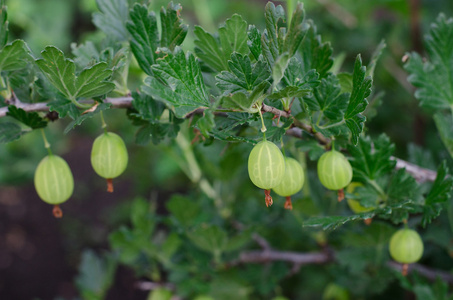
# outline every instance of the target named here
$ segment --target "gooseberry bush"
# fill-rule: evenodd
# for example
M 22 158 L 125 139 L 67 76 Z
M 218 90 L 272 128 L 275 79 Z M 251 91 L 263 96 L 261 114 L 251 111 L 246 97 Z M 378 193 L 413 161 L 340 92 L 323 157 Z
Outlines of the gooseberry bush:
M 102 252 L 85 251 L 81 257 L 76 284 L 83 299 L 104 299 L 112 286 L 117 266 L 124 265 L 135 271 L 137 288 L 149 290 L 149 299 L 336 299 L 402 299 L 405 293 L 412 293 L 420 299 L 452 299 L 448 286 L 453 282 L 451 252 L 452 207 L 450 199 L 453 181 L 449 172 L 451 157 L 445 157 L 434 171 L 395 157 L 395 145 L 385 133 L 370 135 L 367 127 L 381 96 L 373 87 L 374 70 L 380 67 L 379 59 L 386 46 L 383 40 L 369 58 L 355 52 L 353 61 L 334 56 L 333 45 L 323 40 L 313 20 L 305 15 L 303 4 L 289 1 L 284 6 L 268 2 L 263 9 L 265 27 L 250 24 L 240 14 L 233 14 L 214 33 L 199 26 L 192 28 L 185 24 L 182 6 L 171 2 L 158 13 L 152 12 L 146 4 L 123 0 L 97 0 L 99 11 L 93 15 L 93 22 L 106 37 L 100 42 L 89 41 L 73 46 L 71 54 L 49 44 L 39 53 L 32 52 L 24 40 L 9 40 L 7 5 L 2 1 L 0 32 L 1 109 L 0 143 L 14 143 L 24 135 L 43 136 L 41 147 L 49 152 L 36 167 L 35 178 L 36 198 L 55 206 L 52 214 L 60 218 L 65 205 L 78 190 L 69 166 L 49 144 L 47 127 L 53 122 L 65 125 L 59 138 L 66 139 L 91 120 L 97 122 L 99 136 L 93 142 L 91 157 L 92 172 L 107 180 L 107 192 L 114 192 L 112 180 L 119 182 L 133 157 L 131 139 L 144 148 L 151 143 L 170 157 L 191 183 L 185 190 L 147 199 L 148 194 L 138 194 L 126 201 L 130 210 L 130 220 L 109 234 L 109 247 Z M 452 110 L 453 104 L 453 20 L 441 14 L 433 23 L 426 37 L 426 56 L 411 51 L 403 58 L 409 81 L 415 88 L 415 96 L 433 117 L 437 130 L 446 150 L 453 156 Z M 137 128 L 134 138 L 122 136 L 109 128 L 111 111 L 122 111 L 126 126 Z M 194 35 L 193 45 L 184 43 L 189 33 Z M 429 229 L 437 226 L 445 229 L 441 233 Z M 164 212 L 155 209 L 162 202 Z M 69 205 L 64 214 L 72 214 Z

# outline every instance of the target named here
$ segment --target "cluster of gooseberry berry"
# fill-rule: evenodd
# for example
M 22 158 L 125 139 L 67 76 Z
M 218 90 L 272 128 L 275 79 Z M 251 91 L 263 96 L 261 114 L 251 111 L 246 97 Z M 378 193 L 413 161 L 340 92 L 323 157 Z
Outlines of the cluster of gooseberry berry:
M 35 172 L 34 179 L 34 185 L 39 197 L 45 202 L 54 206 L 53 211 L 54 216 L 58 218 L 62 218 L 62 212 L 59 205 L 70 198 L 74 189 L 74 179 L 70 168 L 64 159 L 52 153 L 50 146 L 45 136 L 44 131 L 42 131 L 45 146 L 48 151 L 48 155 L 41 160 Z M 103 120 L 104 133 L 97 137 L 94 142 L 91 153 L 91 164 L 96 173 L 107 180 L 107 192 L 113 192 L 113 186 L 112 179 L 117 177 L 125 171 L 128 161 L 128 153 L 124 141 L 116 133 L 108 132 L 105 128 L 106 126 Z
M 270 193 L 272 188 L 278 195 L 285 197 L 286 201 L 284 207 L 287 209 L 292 209 L 291 197 L 302 189 L 305 179 L 304 171 L 300 163 L 293 158 L 285 157 L 277 146 L 273 143 L 266 140 L 265 135 L 262 141 L 255 145 L 250 154 L 248 161 L 248 171 L 250 179 L 256 186 L 265 190 L 265 200 L 266 206 L 272 205 L 273 201 Z M 319 180 L 327 189 L 334 190 L 338 190 L 338 198 L 340 202 L 344 197 L 343 189 L 348 186 L 352 179 L 352 168 L 346 157 L 342 153 L 333 149 L 323 154 L 319 160 L 317 167 Z

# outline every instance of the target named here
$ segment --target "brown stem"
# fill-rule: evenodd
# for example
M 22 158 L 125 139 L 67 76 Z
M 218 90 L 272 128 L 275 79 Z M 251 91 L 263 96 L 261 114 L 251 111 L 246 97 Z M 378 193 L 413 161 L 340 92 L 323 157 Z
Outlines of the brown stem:
M 402 271 L 401 271 L 403 276 L 407 276 L 408 274 L 409 264 L 405 263 L 407 264 L 403 264 L 402 267 Z
M 267 207 L 271 206 L 273 204 L 273 200 L 270 194 L 271 190 L 269 189 L 270 190 L 265 190 L 265 202 Z
M 289 196 L 285 197 L 286 200 L 284 206 L 285 209 L 292 210 L 293 208 L 291 200 L 291 196 Z
M 344 189 L 340 189 L 339 191 L 338 189 L 338 201 L 340 202 L 344 199 L 345 195 L 344 193 Z
M 106 179 L 107 183 L 107 192 L 113 193 L 114 189 L 113 184 L 113 180 L 110 178 L 108 178 Z
M 60 205 L 54 205 L 52 212 L 55 218 L 62 218 L 63 214 L 63 213 L 60 207 L 58 206 Z
M 434 181 L 437 173 L 431 170 L 422 168 L 416 165 L 411 164 L 403 160 L 393 157 L 390 158 L 397 161 L 396 169 L 406 168 L 407 172 L 414 176 L 419 183 L 427 181 Z M 287 130 L 286 134 L 298 138 L 303 138 L 302 132 L 305 131 L 313 136 L 317 140 L 319 144 L 326 146 L 326 150 L 330 144 L 330 139 L 326 137 L 319 132 L 315 132 L 311 126 L 296 119 L 294 119 L 294 127 Z M 49 107 L 46 102 L 33 103 L 31 104 L 21 102 L 17 98 L 14 104 L 17 108 L 21 108 L 27 112 L 49 111 Z M 133 98 L 129 96 L 118 98 L 106 98 L 103 103 L 110 103 L 113 108 L 126 108 L 131 107 Z M 268 112 L 287 118 L 292 118 L 293 116 L 288 112 L 263 104 L 262 109 L 263 112 Z M 8 107 L 0 107 L 0 118 L 5 116 L 8 111 Z M 199 108 L 185 117 L 189 118 L 196 113 L 201 114 L 204 110 L 203 108 Z M 86 104 L 93 103 L 94 100 L 85 100 L 79 102 Z M 219 112 L 220 116 L 223 113 Z

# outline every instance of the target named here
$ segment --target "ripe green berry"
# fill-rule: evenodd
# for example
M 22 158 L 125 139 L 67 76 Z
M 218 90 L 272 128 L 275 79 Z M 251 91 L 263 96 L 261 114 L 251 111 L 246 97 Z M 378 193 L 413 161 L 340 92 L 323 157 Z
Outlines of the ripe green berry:
M 284 176 L 281 183 L 277 186 L 273 188 L 275 193 L 281 196 L 286 197 L 285 208 L 288 209 L 292 209 L 291 196 L 295 194 L 301 190 L 303 186 L 305 178 L 304 172 L 302 166 L 298 161 L 293 158 L 285 158 L 285 171 Z
M 67 163 L 60 157 L 52 154 L 43 158 L 39 164 L 35 172 L 34 179 L 35 188 L 39 196 L 44 202 L 55 205 L 54 212 L 55 217 L 61 217 L 62 213 L 58 206 L 60 204 L 68 200 L 72 195 L 74 187 L 74 181 L 72 173 Z
M 128 156 L 127 149 L 124 142 L 121 137 L 114 133 L 110 132 L 105 132 L 96 138 L 93 144 L 91 155 L 91 164 L 96 173 L 100 176 L 107 179 L 108 187 L 108 192 L 113 192 L 113 188 L 112 179 L 117 177 L 125 171 L 128 161 Z
M 353 173 L 352 168 L 349 162 L 343 154 L 335 150 L 327 152 L 323 154 L 319 160 L 317 165 L 318 175 L 320 181 L 327 189 L 332 190 L 341 190 L 347 186 L 351 182 Z M 339 195 L 340 202 L 344 196 Z
M 270 189 L 275 187 L 280 184 L 284 176 L 285 170 L 285 160 L 279 148 L 274 143 L 264 140 L 255 145 L 249 156 L 248 163 L 248 171 L 250 179 L 256 186 L 265 190 L 266 192 L 266 206 L 272 205 L 272 199 L 270 196 Z
M 414 230 L 406 228 L 397 231 L 393 234 L 390 240 L 389 249 L 391 257 L 396 261 L 404 264 L 408 264 L 416 262 L 422 257 L 424 247 L 423 242 L 419 234 Z

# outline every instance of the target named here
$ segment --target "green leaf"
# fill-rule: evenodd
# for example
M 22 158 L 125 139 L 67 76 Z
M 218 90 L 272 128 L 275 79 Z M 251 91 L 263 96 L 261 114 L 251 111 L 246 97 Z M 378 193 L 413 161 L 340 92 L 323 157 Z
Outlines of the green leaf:
M 247 22 L 243 20 L 241 16 L 235 13 L 231 18 L 227 19 L 224 26 L 221 26 L 218 31 L 220 43 L 223 51 L 224 57 L 228 58 L 235 52 L 246 55 L 250 52 L 247 46 L 248 35 L 247 37 Z
M 423 227 L 430 223 L 434 218 L 438 216 L 443 208 L 441 204 L 445 203 L 449 200 L 451 196 L 451 192 L 453 188 L 453 178 L 447 174 L 449 170 L 445 160 L 439 167 L 437 171 L 437 175 L 435 180 L 428 194 L 425 199 L 425 205 L 423 208 L 423 217 L 422 221 Z
M 370 76 L 372 78 L 374 77 L 374 73 L 377 62 L 381 56 L 383 51 L 386 47 L 386 45 L 385 40 L 381 40 L 381 41 L 378 45 L 373 53 L 367 68 L 366 76 Z
M 76 93 L 75 97 L 80 98 L 90 98 L 98 96 L 104 95 L 111 91 L 116 87 L 114 83 L 105 81 L 112 75 L 112 71 L 107 68 L 107 63 L 101 63 L 96 64 L 91 67 L 83 69 L 83 70 L 76 79 Z
M 161 102 L 155 100 L 150 96 L 146 94 L 142 93 L 133 92 L 132 95 L 133 100 L 132 101 L 132 106 L 137 111 L 131 112 L 131 115 L 135 116 L 147 121 L 154 122 L 158 122 L 161 117 L 163 112 L 166 106 Z
M 286 120 L 286 122 L 280 126 L 268 126 L 267 129 L 266 135 L 267 139 L 268 139 L 276 143 L 281 142 L 282 138 L 286 133 L 286 132 L 291 126 L 294 121 L 293 117 L 290 119 Z
M 388 204 L 393 205 L 402 204 L 410 202 L 414 202 L 416 193 L 418 192 L 418 186 L 414 178 L 410 174 L 406 173 L 404 169 L 398 169 L 391 179 L 387 190 L 388 198 Z
M 1 49 L 7 44 L 9 31 L 8 29 L 7 12 L 7 8 L 3 1 L 1 2 L 0 15 L 0 49 Z
M 309 28 L 305 37 L 300 45 L 298 53 L 301 61 L 302 62 L 300 72 L 303 73 L 307 72 L 312 69 L 315 69 L 319 74 L 320 78 L 323 78 L 327 76 L 329 71 L 333 65 L 334 61 L 332 57 L 333 50 L 330 43 L 322 43 L 321 36 L 317 34 L 317 30 L 316 27 L 310 19 L 308 22 Z
M 182 9 L 181 4 L 173 4 L 171 1 L 168 5 L 166 10 L 162 7 L 160 14 L 162 31 L 160 43 L 161 47 L 165 47 L 173 51 L 175 47 L 181 45 L 185 38 L 187 34 L 188 30 L 188 25 L 183 25 L 180 17 L 180 13 Z
M 35 89 L 43 99 L 47 99 L 49 101 L 48 106 L 50 111 L 56 111 L 61 119 L 69 115 L 73 120 L 80 116 L 80 112 L 74 103 L 64 97 L 43 75 L 38 73 L 38 80 L 35 81 Z
M 338 79 L 334 74 L 330 74 L 325 78 L 323 78 L 318 86 L 314 90 L 312 95 L 304 97 L 304 101 L 312 112 L 320 111 L 329 121 L 334 122 L 338 122 L 342 120 L 346 109 L 348 104 L 349 95 L 345 93 L 341 94 L 340 91 L 341 91 Z M 327 125 L 330 123 L 322 124 L 323 125 Z
M 276 87 L 280 82 L 284 75 L 289 63 L 290 55 L 288 52 L 285 52 L 276 59 L 273 66 L 272 67 L 272 71 L 273 87 Z
M 255 60 L 259 60 L 262 51 L 261 42 L 261 35 L 259 31 L 255 26 L 256 25 L 249 25 L 248 32 L 248 39 L 247 44 L 251 52 L 255 59 Z
M 341 87 L 341 92 L 344 93 L 351 93 L 353 88 L 353 78 L 352 74 L 348 73 L 338 73 L 337 76 L 339 83 Z
M 424 107 L 438 110 L 441 109 L 449 109 L 453 104 L 453 83 L 451 79 L 453 76 L 453 57 L 451 54 L 453 51 L 453 44 L 449 42 L 453 39 L 453 18 L 447 19 L 444 14 L 440 14 L 435 23 L 431 24 L 431 28 L 429 34 L 425 37 L 426 45 L 426 50 L 428 54 L 427 61 L 418 54 L 414 52 L 410 54 L 410 57 L 404 67 L 409 73 L 408 81 L 417 88 L 414 96 L 420 101 L 420 105 Z
M 433 117 L 440 136 L 442 141 L 447 149 L 451 157 L 453 158 L 453 131 L 451 130 L 453 127 L 453 118 L 451 113 L 444 114 L 439 112 L 440 113 L 435 113 Z
M 253 232 L 251 229 L 249 229 L 242 232 L 241 233 L 230 238 L 227 243 L 224 250 L 225 252 L 229 252 L 238 250 L 243 247 L 248 243 L 251 241 L 251 236 Z
M 178 236 L 180 235 L 174 232 L 170 234 L 169 234 L 163 243 L 162 242 L 161 248 L 158 255 L 160 260 L 165 264 L 169 264 L 171 260 L 171 259 L 177 252 L 177 251 L 183 243 L 183 240 Z
M 78 45 L 76 43 L 72 43 L 71 46 L 71 50 L 74 56 L 74 61 L 77 66 L 82 68 L 85 66 L 93 64 L 94 62 L 98 62 L 100 59 L 100 54 L 95 45 L 92 41 L 87 41 L 82 44 Z
M 308 88 L 302 88 L 294 86 L 289 86 L 284 88 L 273 93 L 269 96 L 267 98 L 271 100 L 276 100 L 284 98 L 286 98 L 303 97 L 312 92 L 312 90 Z
M 98 255 L 91 250 L 85 250 L 82 254 L 80 264 L 78 269 L 79 273 L 75 280 L 76 286 L 84 297 L 84 299 L 103 299 L 106 295 L 113 282 L 117 264 L 117 262 L 113 256 L 109 255 L 104 255 L 104 257 Z
M 213 112 L 211 110 L 207 109 L 208 110 L 204 110 L 203 115 L 196 123 L 198 128 L 203 136 L 207 137 L 209 136 L 209 132 L 215 127 L 215 121 Z
M 247 95 L 241 92 L 238 92 L 222 98 L 220 104 L 222 108 L 243 111 L 251 113 L 257 113 L 259 108 L 258 109 L 255 105 L 257 102 L 262 101 L 265 96 L 265 91 L 270 87 L 270 83 L 266 81 L 262 81 L 258 86 L 257 85 L 250 95 Z
M 304 22 L 305 15 L 302 4 L 298 3 L 295 9 L 288 28 L 282 28 L 278 26 L 280 19 L 286 21 L 285 13 L 283 7 L 280 5 L 276 7 L 269 1 L 265 8 L 265 13 L 266 29 L 262 36 L 262 48 L 263 54 L 267 61 L 269 66 L 274 69 L 274 65 L 280 56 L 288 52 L 288 59 L 294 56 L 303 41 L 308 30 L 308 24 Z
M 91 118 L 100 112 L 108 109 L 111 107 L 111 103 L 101 103 L 96 107 L 95 111 L 86 113 L 80 115 L 76 118 L 70 123 L 67 126 L 64 131 L 66 135 L 70 130 L 74 129 L 77 125 L 81 125 L 86 119 Z
M 194 56 L 190 52 L 186 56 L 180 48 L 176 46 L 174 54 L 169 52 L 164 58 L 157 60 L 157 64 L 152 67 L 154 73 L 157 78 L 149 77 L 145 79 L 145 83 L 142 87 L 142 91 L 156 99 L 165 103 L 169 108 L 173 109 L 178 118 L 183 118 L 189 113 L 200 107 L 209 107 L 210 103 L 199 65 Z
M 126 24 L 128 19 L 128 12 L 129 12 L 127 0 L 96 0 L 97 5 L 100 11 L 93 14 L 93 23 L 107 35 L 108 37 L 113 38 L 120 42 L 128 40 L 129 36 L 126 28 Z
M 348 150 L 352 158 L 350 162 L 353 168 L 353 175 L 354 173 L 353 181 L 357 181 L 365 183 L 369 179 L 374 180 L 385 175 L 390 173 L 395 167 L 396 161 L 392 160 L 391 157 L 394 153 L 395 147 L 390 141 L 390 140 L 386 135 L 382 134 L 373 142 L 370 137 L 361 138 L 356 148 L 352 145 L 348 146 Z
M 237 300 L 247 300 L 251 299 L 249 295 L 252 293 L 252 288 L 247 286 L 241 281 L 239 281 L 240 277 L 238 276 L 234 277 L 228 276 L 222 276 L 224 277 L 219 276 L 210 283 L 210 293 L 209 293 L 212 298 L 209 298 L 209 300 L 215 299 L 222 300 L 232 299 Z
M 350 96 L 349 103 L 344 117 L 347 125 L 350 130 L 352 134 L 352 141 L 355 146 L 358 142 L 359 136 L 363 129 L 364 123 L 366 118 L 362 114 L 365 110 L 368 104 L 367 98 L 371 92 L 371 87 L 372 81 L 370 77 L 366 77 L 366 68 L 362 64 L 360 55 L 358 55 L 355 62 L 353 76 L 353 87 L 352 92 Z
M 21 122 L 27 126 L 33 129 L 43 128 L 47 126 L 47 121 L 46 121 L 42 118 L 41 118 L 37 112 L 27 112 L 22 109 L 12 105 L 10 105 L 9 107 L 8 105 L 8 110 L 7 115 L 12 117 Z
M 6 45 L 0 52 L 0 71 L 12 71 L 20 69 L 26 67 L 29 61 L 30 57 L 29 52 L 25 43 L 23 40 L 16 40 L 11 44 Z
M 133 227 L 137 232 L 141 232 L 145 235 L 149 235 L 153 232 L 155 224 L 155 220 L 151 211 L 151 206 L 149 201 L 139 197 L 133 201 L 131 209 L 131 220 Z
M 10 122 L 1 122 L 0 125 L 0 143 L 8 143 L 18 139 L 24 134 L 26 133 L 26 131 L 22 131 L 21 127 L 18 125 L 14 123 Z
M 211 34 L 206 32 L 203 28 L 196 26 L 195 27 L 194 33 L 196 37 L 195 43 L 198 57 L 199 57 L 213 69 L 219 72 L 224 70 L 228 70 L 228 61 L 233 53 L 236 52 L 246 55 L 250 52 L 247 46 L 248 37 L 247 34 L 247 23 L 238 15 L 236 14 L 226 21 L 225 25 L 219 28 L 219 39 L 214 38 Z
M 199 26 L 195 26 L 194 33 L 196 37 L 195 44 L 198 47 L 195 50 L 198 57 L 210 67 L 214 70 L 219 72 L 224 70 L 228 70 L 228 66 L 227 62 L 229 57 L 225 58 L 222 50 L 219 43 L 210 33 L 206 32 L 203 28 Z
M 159 37 L 157 21 L 154 12 L 148 12 L 148 8 L 144 5 L 136 4 L 130 13 L 131 22 L 130 20 L 126 26 L 132 37 L 131 42 L 131 49 L 139 65 L 145 73 L 151 76 L 152 72 L 151 67 L 159 56 L 156 52 L 159 46 L 167 48 L 172 51 L 183 42 L 187 34 L 188 26 L 181 24 L 180 12 L 181 8 L 180 4 L 174 5 L 171 1 L 166 10 L 162 7 L 160 15 L 162 35 L 160 42 Z
M 448 173 L 449 169 L 445 161 L 439 166 L 437 171 L 437 175 L 433 185 L 430 191 L 425 200 L 425 205 L 432 205 L 438 203 L 443 203 L 447 201 L 451 196 L 450 191 L 451 193 L 453 183 L 453 179 Z
M 253 98 L 246 97 L 248 96 L 241 92 L 239 92 L 226 97 L 222 97 L 221 100 L 221 104 L 222 108 L 228 109 L 237 110 L 253 113 L 256 109 L 252 106 L 256 103 Z
M 194 224 L 201 211 L 200 206 L 196 203 L 185 197 L 178 195 L 176 195 L 171 197 L 171 198 L 166 204 L 167 208 L 171 214 L 178 222 L 185 227 L 188 227 Z
M 83 69 L 79 76 L 76 76 L 75 71 L 75 65 L 73 61 L 64 57 L 63 52 L 54 46 L 47 46 L 44 51 L 41 52 L 43 59 L 36 60 L 36 63 L 41 70 L 46 76 L 55 88 L 59 90 L 62 94 L 70 100 L 74 101 L 78 98 L 90 98 L 107 94 L 116 87 L 112 82 L 105 81 L 113 74 L 111 70 L 107 69 L 107 63 L 104 62 L 98 63 L 90 67 Z
M 156 51 L 159 44 L 159 37 L 156 17 L 154 12 L 148 12 L 147 6 L 138 4 L 135 4 L 133 8 L 130 12 L 130 20 L 127 24 L 126 27 L 132 38 L 130 42 L 131 49 L 141 69 L 147 74 L 151 76 L 152 74 L 151 65 L 153 65 L 157 56 Z
M 80 116 L 80 112 L 78 108 L 69 100 L 65 99 L 63 99 L 59 97 L 55 100 L 48 103 L 49 109 L 51 111 L 56 111 L 61 119 L 67 116 L 69 116 L 74 120 Z
M 152 122 L 147 124 L 143 126 L 137 131 L 136 136 L 135 142 L 139 145 L 145 145 L 152 141 L 156 145 L 163 141 L 166 138 L 175 138 L 180 130 L 180 125 L 178 125 L 182 122 L 181 120 L 173 123 L 156 123 Z
M 216 256 L 220 255 L 221 253 L 227 245 L 228 239 L 227 233 L 222 229 L 215 225 L 204 224 L 191 231 L 187 232 L 188 238 L 198 247 L 203 250 L 210 252 Z
M 224 141 L 235 142 L 246 142 L 252 144 L 256 144 L 256 141 L 248 138 L 242 137 L 237 135 L 236 128 L 241 125 L 248 124 L 251 120 L 251 116 L 249 113 L 237 112 L 227 113 L 227 118 L 217 118 L 216 123 L 216 127 L 211 131 L 211 135 L 216 139 Z
M 232 54 L 231 59 L 228 63 L 230 71 L 223 71 L 218 75 L 216 76 L 217 86 L 223 91 L 223 95 L 227 95 L 231 93 L 242 92 L 248 92 L 253 90 L 257 86 L 268 80 L 270 76 L 269 70 L 264 62 L 260 60 L 252 65 L 250 58 L 246 55 L 245 55 L 236 52 Z
M 283 89 L 272 92 L 274 93 L 267 98 L 271 99 L 275 99 L 296 97 L 300 97 L 305 96 L 309 94 L 318 86 L 320 82 L 318 78 L 319 77 L 318 73 L 314 70 L 304 72 L 302 68 L 302 63 L 296 58 L 294 57 L 289 60 L 288 66 L 286 67 L 282 81 L 285 87 Z
M 309 27 L 307 23 L 304 22 L 305 14 L 302 3 L 298 2 L 296 7 L 291 18 L 291 21 L 289 25 L 288 32 L 285 37 L 285 43 L 283 47 L 283 51 L 289 53 L 289 57 L 293 57 L 300 46 L 306 35 Z
M 283 8 L 280 4 L 276 7 L 272 2 L 268 2 L 265 8 L 265 16 L 266 28 L 263 34 L 261 39 L 262 45 L 262 50 L 263 54 L 267 61 L 268 65 L 272 68 L 276 59 L 277 59 L 280 54 L 279 45 L 283 42 L 278 40 L 283 38 L 283 32 L 279 37 L 278 32 L 278 23 L 280 19 L 285 19 L 285 13 Z

